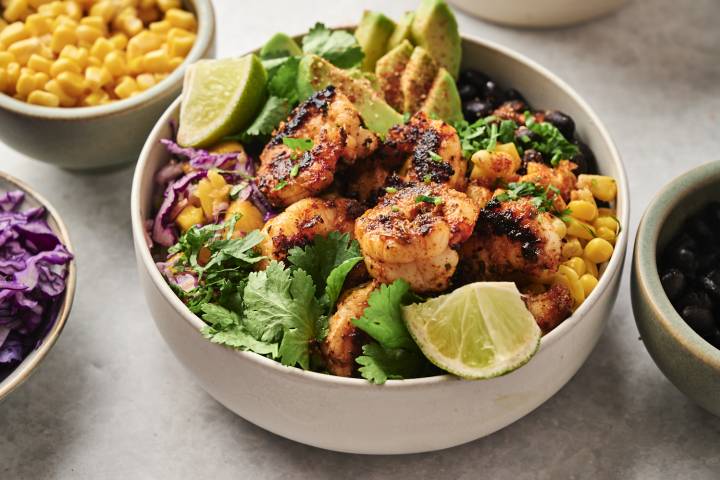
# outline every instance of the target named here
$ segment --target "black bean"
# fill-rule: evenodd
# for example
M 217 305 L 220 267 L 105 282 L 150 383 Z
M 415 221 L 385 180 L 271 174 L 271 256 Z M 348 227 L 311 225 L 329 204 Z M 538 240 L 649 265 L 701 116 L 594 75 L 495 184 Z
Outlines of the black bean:
M 476 70 L 469 69 L 461 72 L 459 78 L 459 84 L 469 84 L 474 86 L 479 90 L 483 89 L 485 84 L 491 79 L 487 75 L 481 72 Z
M 684 274 L 680 271 L 676 269 L 670 269 L 661 276 L 661 283 L 668 297 L 671 301 L 679 297 L 684 291 L 686 284 L 686 279 Z
M 712 297 L 716 300 L 720 300 L 720 271 L 716 270 L 711 270 L 708 274 L 701 278 L 701 284 L 705 291 Z
M 488 80 L 485 84 L 481 91 L 481 98 L 485 100 L 489 103 L 496 107 L 505 101 L 505 95 L 502 89 L 492 80 Z
M 474 85 L 469 83 L 461 84 L 458 89 L 461 100 L 465 101 L 473 99 L 477 97 L 479 92 L 478 88 Z
M 677 302 L 677 307 L 681 310 L 689 306 L 694 306 L 710 310 L 713 306 L 712 301 L 707 293 L 703 291 L 692 291 L 684 294 Z
M 545 113 L 545 121 L 555 126 L 563 135 L 566 139 L 571 140 L 573 139 L 575 131 L 575 124 L 571 117 L 559 111 L 552 110 Z
M 491 114 L 494 109 L 492 105 L 479 100 L 472 100 L 463 104 L 463 112 L 464 116 L 467 121 L 472 122 L 478 119 L 486 117 Z
M 709 333 L 704 336 L 705 340 L 716 348 L 720 349 L 720 331 L 716 328 L 715 330 Z
M 598 171 L 596 159 L 594 154 L 587 144 L 578 139 L 573 142 L 579 147 L 579 153 L 571 160 L 579 166 L 575 171 L 576 174 L 590 173 L 594 173 Z
M 693 273 L 697 268 L 697 258 L 694 252 L 688 248 L 682 247 L 675 249 L 672 253 L 671 261 L 673 265 L 685 273 Z
M 716 331 L 715 322 L 712 313 L 709 309 L 697 306 L 691 305 L 683 308 L 681 315 L 683 319 L 687 322 L 690 327 L 702 336 L 708 335 L 712 334 L 715 329 Z
M 541 163 L 545 163 L 543 155 L 539 152 L 533 149 L 529 149 L 524 151 L 523 158 L 524 163 L 532 162 Z
M 687 232 L 682 232 L 679 237 L 675 239 L 674 244 L 675 248 L 687 248 L 691 250 L 697 250 L 698 245 L 696 240 Z
M 702 242 L 713 242 L 714 238 L 713 232 L 709 225 L 706 223 L 704 219 L 697 216 L 694 216 L 687 220 L 686 225 L 687 230 L 698 240 Z
M 517 100 L 521 101 L 527 105 L 527 108 L 530 109 L 529 104 L 523 95 L 517 90 L 513 88 L 509 89 L 505 91 L 505 96 L 507 100 Z
M 514 135 L 516 143 L 525 144 L 535 141 L 540 141 L 540 136 L 536 133 L 532 131 L 525 126 L 521 126 L 517 128 Z
M 709 203 L 703 210 L 702 216 L 705 218 L 708 225 L 713 231 L 716 235 L 720 233 L 720 202 L 715 201 Z

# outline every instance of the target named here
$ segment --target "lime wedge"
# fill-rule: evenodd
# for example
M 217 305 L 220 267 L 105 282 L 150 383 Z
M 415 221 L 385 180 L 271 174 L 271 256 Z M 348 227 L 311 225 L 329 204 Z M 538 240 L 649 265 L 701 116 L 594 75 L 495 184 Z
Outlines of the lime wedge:
M 190 66 L 185 75 L 178 136 L 178 144 L 188 147 L 208 147 L 225 136 L 239 131 L 248 126 L 255 117 L 266 98 L 266 89 L 267 75 L 258 56 L 248 55 L 243 57 L 217 60 L 202 60 Z
M 511 372 L 528 362 L 539 348 L 541 332 L 531 313 L 527 309 L 515 284 L 511 282 L 478 282 L 461 287 L 449 294 L 433 298 L 423 303 L 403 307 L 403 317 L 409 331 L 426 357 L 438 367 L 463 378 L 472 379 L 491 378 Z

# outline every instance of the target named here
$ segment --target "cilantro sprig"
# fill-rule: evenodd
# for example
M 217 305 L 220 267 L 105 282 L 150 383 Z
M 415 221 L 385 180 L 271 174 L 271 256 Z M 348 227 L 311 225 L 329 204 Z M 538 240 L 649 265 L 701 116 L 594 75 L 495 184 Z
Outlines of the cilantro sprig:
M 530 203 L 534 206 L 541 212 L 548 212 L 563 219 L 567 217 L 571 212 L 568 208 L 563 211 L 558 211 L 555 206 L 554 198 L 560 195 L 560 191 L 554 186 L 545 187 L 534 182 L 512 182 L 508 184 L 506 191 L 496 196 L 496 199 L 501 202 L 513 200 L 517 200 L 524 197 L 529 199 Z
M 579 153 L 579 147 L 566 139 L 557 127 L 548 122 L 536 122 L 534 118 L 529 112 L 525 112 L 525 124 L 528 129 L 536 134 L 538 138 L 529 142 L 525 142 L 524 148 L 531 148 L 541 153 L 545 159 L 549 161 L 552 166 L 557 166 L 561 159 L 571 159 Z

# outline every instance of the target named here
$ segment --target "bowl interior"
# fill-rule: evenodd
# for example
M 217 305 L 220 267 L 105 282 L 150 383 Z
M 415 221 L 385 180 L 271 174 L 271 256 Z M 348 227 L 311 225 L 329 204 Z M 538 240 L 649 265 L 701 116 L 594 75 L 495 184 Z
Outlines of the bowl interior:
M 105 105 L 86 107 L 62 108 L 33 105 L 16 99 L 4 93 L 0 93 L 0 107 L 19 114 L 34 117 L 65 120 L 91 118 L 102 115 L 110 115 L 139 108 L 154 99 L 170 93 L 182 81 L 187 65 L 196 61 L 202 57 L 204 52 L 210 48 L 215 35 L 215 20 L 214 11 L 210 0 L 183 0 L 182 2 L 185 8 L 195 13 L 198 23 L 197 35 L 195 43 L 182 64 L 161 81 L 155 85 L 137 95 Z
M 720 372 L 720 351 L 702 338 L 679 315 L 666 295 L 661 283 L 657 263 L 658 256 L 680 230 L 687 219 L 711 201 L 720 201 L 720 162 L 713 162 L 701 166 L 678 177 L 659 192 L 646 211 L 641 227 L 638 231 L 636 251 L 638 258 L 636 262 L 641 281 L 646 284 L 645 293 L 651 298 L 653 307 L 656 311 L 655 317 L 661 326 L 667 330 L 694 356 L 714 365 Z
M 622 229 L 617 241 L 615 251 L 597 287 L 576 312 L 548 335 L 543 337 L 541 348 L 561 339 L 569 330 L 573 328 L 603 295 L 614 277 L 620 274 L 624 259 L 629 221 L 629 203 L 627 182 L 623 166 L 618 153 L 607 132 L 590 108 L 568 85 L 544 68 L 508 49 L 492 43 L 463 36 L 463 68 L 474 68 L 485 72 L 504 86 L 517 88 L 534 107 L 559 109 L 570 115 L 575 121 L 579 136 L 588 144 L 596 155 L 600 173 L 614 177 L 618 184 L 617 213 Z M 199 330 L 205 324 L 190 312 L 171 290 L 154 264 L 152 256 L 144 241 L 146 221 L 151 218 L 153 193 L 156 186 L 153 180 L 154 175 L 170 158 L 158 140 L 171 136 L 170 122 L 178 119 L 180 101 L 179 97 L 168 109 L 153 129 L 141 153 L 134 177 L 131 201 L 133 232 L 137 245 L 141 245 L 138 255 L 143 261 L 159 291 L 184 319 Z M 297 369 L 300 373 L 323 381 L 367 383 L 361 379 L 336 377 Z M 411 385 L 448 377 L 444 375 L 429 379 L 391 380 L 386 383 L 387 387 Z M 257 361 L 275 363 L 279 371 L 288 371 L 277 363 L 260 356 L 237 351 L 238 355 L 248 355 Z
M 76 270 L 75 261 L 72 259 L 69 266 L 66 287 L 62 300 L 62 305 L 59 311 L 55 322 L 36 349 L 31 352 L 0 384 L 0 401 L 8 395 L 25 381 L 47 354 L 55 343 L 66 323 L 73 302 L 76 280 Z M 21 208 L 25 209 L 43 206 L 47 212 L 47 221 L 52 230 L 56 233 L 70 252 L 74 253 L 69 237 L 67 229 L 54 208 L 41 196 L 36 193 L 28 186 L 22 182 L 0 171 L 0 193 L 16 190 L 21 190 L 25 192 L 25 200 Z

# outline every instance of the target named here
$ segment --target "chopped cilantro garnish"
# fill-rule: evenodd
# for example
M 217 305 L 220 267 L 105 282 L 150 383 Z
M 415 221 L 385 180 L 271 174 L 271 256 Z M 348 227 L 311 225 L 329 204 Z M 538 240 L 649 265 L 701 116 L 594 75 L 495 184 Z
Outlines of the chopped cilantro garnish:
M 282 137 L 283 144 L 294 150 L 302 152 L 312 149 L 313 145 L 313 141 L 309 138 L 302 138 Z
M 385 190 L 386 192 L 391 194 L 396 193 L 398 192 L 397 188 L 393 187 L 386 187 Z
M 561 218 L 565 217 L 571 213 L 569 208 L 562 212 L 558 212 L 555 207 L 554 198 L 560 195 L 559 189 L 551 185 L 547 189 L 541 185 L 531 182 L 513 182 L 508 184 L 506 191 L 495 197 L 498 201 L 502 202 L 512 200 L 517 200 L 522 197 L 529 197 L 529 201 L 541 212 L 548 212 Z
M 443 199 L 439 197 L 430 196 L 426 195 L 418 195 L 415 199 L 416 204 L 417 203 L 423 203 L 421 202 L 430 203 L 436 205 L 440 205 L 443 203 Z
M 278 191 L 282 189 L 289 184 L 288 183 L 286 180 L 282 180 L 278 182 L 278 183 L 273 189 L 274 191 Z
M 423 176 L 423 182 L 427 184 L 429 184 L 431 181 L 431 175 L 429 174 L 427 174 Z
M 442 162 L 443 160 L 443 158 L 438 154 L 434 152 L 430 151 L 429 154 L 430 157 L 433 161 L 438 162 Z
M 292 177 L 296 177 L 299 173 L 300 168 L 300 164 L 299 163 L 294 165 L 293 166 L 290 172 L 290 176 Z
M 321 23 L 316 23 L 314 27 L 302 38 L 302 47 L 304 52 L 318 55 L 323 57 L 335 65 L 341 68 L 347 69 L 359 66 L 364 57 L 363 51 L 354 35 L 343 30 L 331 30 Z

